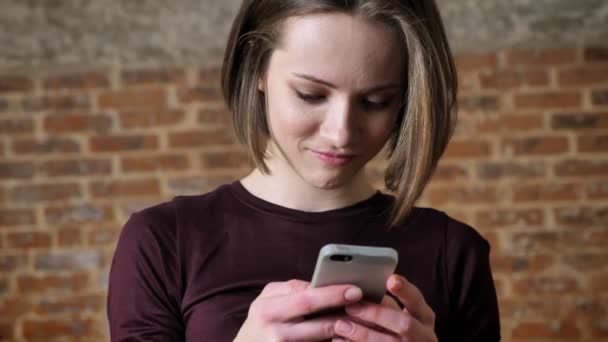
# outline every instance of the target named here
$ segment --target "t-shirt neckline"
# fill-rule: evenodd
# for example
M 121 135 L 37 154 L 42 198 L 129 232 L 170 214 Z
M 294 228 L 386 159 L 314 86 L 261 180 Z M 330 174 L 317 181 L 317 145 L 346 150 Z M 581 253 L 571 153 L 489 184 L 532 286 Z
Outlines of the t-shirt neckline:
M 250 207 L 268 214 L 282 217 L 290 220 L 310 222 L 320 222 L 337 219 L 360 218 L 362 214 L 366 214 L 377 215 L 387 211 L 388 205 L 388 196 L 377 190 L 372 196 L 359 202 L 344 207 L 317 212 L 311 212 L 285 207 L 265 200 L 256 196 L 246 189 L 239 180 L 230 183 L 229 188 L 235 197 Z

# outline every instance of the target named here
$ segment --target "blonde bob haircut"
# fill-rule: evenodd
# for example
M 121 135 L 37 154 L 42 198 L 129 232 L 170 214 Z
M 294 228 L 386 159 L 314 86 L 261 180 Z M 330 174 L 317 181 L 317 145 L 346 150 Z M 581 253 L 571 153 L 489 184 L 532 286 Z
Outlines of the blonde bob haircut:
M 387 189 L 395 194 L 395 199 L 390 218 L 390 226 L 400 223 L 407 217 L 431 176 L 451 136 L 456 121 L 456 107 L 457 77 L 453 59 L 435 0 L 244 0 L 230 32 L 222 68 L 222 85 L 223 95 L 232 114 L 236 135 L 246 147 L 255 166 L 265 173 L 269 173 L 265 160 L 265 150 L 270 136 L 266 113 L 264 95 L 258 88 L 258 83 L 264 73 L 273 50 L 279 46 L 281 37 L 281 24 L 289 17 L 320 13 L 337 12 L 381 22 L 396 30 L 400 35 L 407 53 L 405 64 L 408 70 L 403 76 L 406 87 L 398 121 L 387 143 L 388 165 L 385 171 L 384 180 Z

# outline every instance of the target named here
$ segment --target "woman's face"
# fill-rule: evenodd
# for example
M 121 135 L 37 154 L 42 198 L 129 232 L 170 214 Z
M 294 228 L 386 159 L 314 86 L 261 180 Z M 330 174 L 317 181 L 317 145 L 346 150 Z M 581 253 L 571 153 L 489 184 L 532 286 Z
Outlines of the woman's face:
M 361 172 L 366 163 L 382 149 L 396 123 L 404 89 L 402 82 L 405 71 L 403 47 L 396 32 L 380 23 L 335 13 L 331 14 L 317 14 L 291 18 L 285 21 L 282 27 L 282 39 L 279 47 L 273 51 L 264 79 L 260 83 L 260 89 L 266 93 L 268 108 L 268 116 L 272 139 L 270 147 L 272 156 L 268 164 L 272 172 L 292 171 L 307 183 L 317 188 L 332 189 L 345 185 Z

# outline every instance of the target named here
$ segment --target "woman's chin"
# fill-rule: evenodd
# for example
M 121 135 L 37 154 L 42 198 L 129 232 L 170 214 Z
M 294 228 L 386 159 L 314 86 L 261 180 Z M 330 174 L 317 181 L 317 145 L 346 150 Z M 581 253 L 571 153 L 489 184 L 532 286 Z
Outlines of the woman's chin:
M 337 177 L 330 177 L 324 176 L 326 177 L 316 177 L 312 178 L 304 179 L 307 183 L 316 188 L 326 190 L 333 190 L 339 188 L 343 186 L 347 183 L 344 179 Z

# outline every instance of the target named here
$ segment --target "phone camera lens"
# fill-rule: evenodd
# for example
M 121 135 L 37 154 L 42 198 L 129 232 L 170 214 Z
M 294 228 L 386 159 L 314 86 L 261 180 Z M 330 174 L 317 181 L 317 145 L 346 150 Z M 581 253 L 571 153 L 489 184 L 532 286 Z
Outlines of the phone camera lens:
M 335 254 L 337 255 L 332 255 L 330 258 L 330 260 L 343 262 L 347 262 L 352 260 L 352 256 L 351 255 L 347 255 Z

